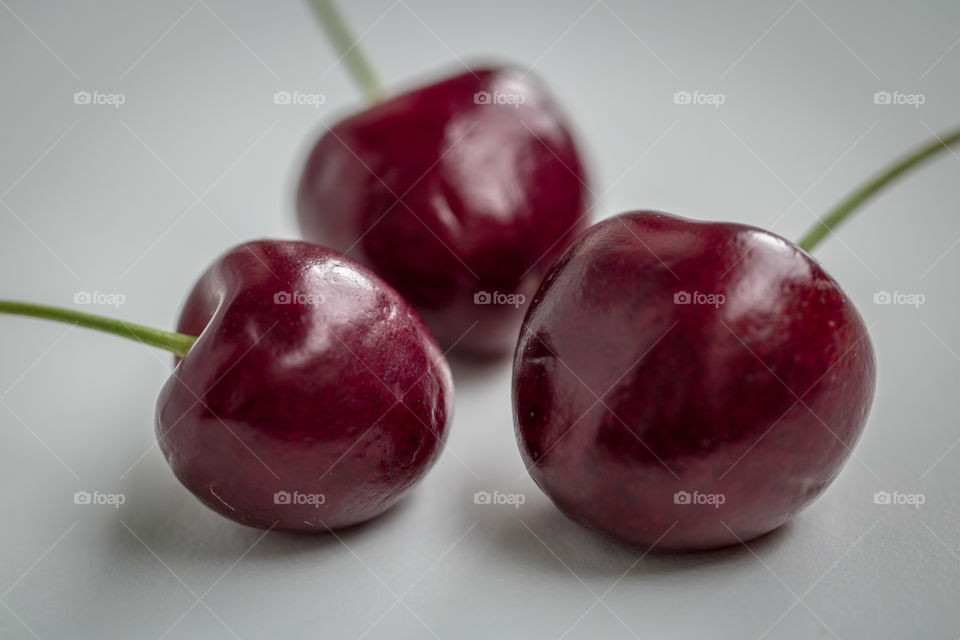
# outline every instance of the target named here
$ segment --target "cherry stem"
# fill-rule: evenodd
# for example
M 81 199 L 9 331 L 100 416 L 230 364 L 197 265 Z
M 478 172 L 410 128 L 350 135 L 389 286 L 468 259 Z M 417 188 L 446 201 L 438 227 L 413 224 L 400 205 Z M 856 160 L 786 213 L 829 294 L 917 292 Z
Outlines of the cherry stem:
M 378 102 L 382 100 L 385 94 L 383 89 L 374 70 L 342 17 L 333 0 L 309 0 L 322 26 L 340 54 L 340 59 L 344 60 L 353 79 L 371 102 Z
M 0 300 L 0 313 L 41 318 L 93 329 L 117 335 L 149 345 L 165 349 L 183 358 L 197 339 L 195 337 L 161 330 L 120 320 L 82 312 L 71 309 L 9 300 Z
M 901 158 L 853 192 L 828 213 L 798 242 L 798 246 L 809 252 L 825 237 L 844 221 L 864 203 L 899 177 L 934 156 L 960 141 L 960 127 L 941 135 L 935 135 L 935 139 Z

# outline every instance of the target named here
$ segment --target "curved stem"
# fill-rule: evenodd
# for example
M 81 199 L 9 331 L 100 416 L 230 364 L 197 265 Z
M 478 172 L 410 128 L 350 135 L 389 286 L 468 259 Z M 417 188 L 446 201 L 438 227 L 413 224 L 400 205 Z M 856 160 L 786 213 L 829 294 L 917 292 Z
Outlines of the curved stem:
M 950 145 L 960 142 L 960 127 L 940 136 L 936 136 L 934 140 L 910 153 L 890 166 L 852 193 L 827 214 L 798 242 L 798 246 L 809 252 L 829 233 L 838 226 L 861 205 L 900 176 L 937 154 L 948 149 Z
M 384 92 L 375 72 L 339 12 L 333 0 L 309 0 L 320 22 L 339 53 L 341 58 L 345 60 L 349 71 L 357 84 L 371 102 L 380 102 L 384 96 Z
M 161 330 L 98 315 L 85 313 L 70 309 L 9 300 L 0 300 L 0 313 L 40 318 L 81 326 L 120 336 L 165 349 L 181 357 L 185 356 L 196 340 L 196 337 Z

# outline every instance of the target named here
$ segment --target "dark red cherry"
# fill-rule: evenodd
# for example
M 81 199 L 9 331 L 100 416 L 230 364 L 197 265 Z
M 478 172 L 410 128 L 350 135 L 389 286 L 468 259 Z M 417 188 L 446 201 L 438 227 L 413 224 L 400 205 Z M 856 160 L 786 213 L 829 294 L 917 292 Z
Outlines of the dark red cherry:
M 743 225 L 700 222 L 652 212 L 636 212 L 605 220 L 584 233 L 552 267 L 525 317 L 514 365 L 514 403 L 518 440 L 525 463 L 536 482 L 567 516 L 605 535 L 628 544 L 680 550 L 705 549 L 747 541 L 779 527 L 812 502 L 836 478 L 862 431 L 874 392 L 875 358 L 863 319 L 837 283 L 804 251 L 772 233 Z
M 209 508 L 242 524 L 293 531 L 320 531 L 367 521 L 394 505 L 424 474 L 439 454 L 451 415 L 453 392 L 449 370 L 436 342 L 417 314 L 395 290 L 364 267 L 326 248 L 302 242 L 262 241 L 239 246 L 219 258 L 197 282 L 183 309 L 178 331 L 199 337 L 165 385 L 158 399 L 156 430 L 162 450 L 178 479 Z
M 326 132 L 312 150 L 300 181 L 298 196 L 299 223 L 305 237 L 343 252 L 370 267 L 411 301 L 445 348 L 456 343 L 459 351 L 484 355 L 507 352 L 514 346 L 521 317 L 545 270 L 575 235 L 585 227 L 590 198 L 583 164 L 565 120 L 548 94 L 531 76 L 512 69 L 476 69 L 393 98 L 343 120 Z

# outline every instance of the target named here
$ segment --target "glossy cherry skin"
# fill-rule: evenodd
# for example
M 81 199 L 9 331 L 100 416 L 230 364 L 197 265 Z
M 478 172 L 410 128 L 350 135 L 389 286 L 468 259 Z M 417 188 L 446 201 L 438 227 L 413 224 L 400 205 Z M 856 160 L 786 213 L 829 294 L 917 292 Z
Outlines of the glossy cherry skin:
M 196 284 L 183 309 L 177 331 L 199 337 L 162 389 L 157 405 L 156 431 L 161 449 L 178 479 L 210 509 L 245 525 L 291 531 L 322 531 L 364 522 L 390 508 L 425 474 L 440 452 L 452 410 L 453 392 L 450 372 L 436 342 L 414 310 L 392 288 L 367 269 L 329 249 L 303 242 L 258 241 L 236 247 L 215 261 Z
M 368 266 L 399 290 L 419 311 L 444 348 L 456 345 L 458 352 L 483 356 L 507 353 L 514 347 L 523 313 L 546 269 L 575 235 L 586 227 L 589 196 L 584 166 L 566 122 L 549 95 L 532 77 L 511 69 L 477 69 L 401 95 L 342 120 L 323 135 L 310 154 L 297 190 L 299 221 L 304 237 L 342 251 Z M 504 297 L 494 299 L 493 294 L 524 296 L 524 304 L 511 303 Z M 491 295 L 491 304 L 477 304 L 474 297 L 485 292 Z
M 874 393 L 876 359 L 862 317 L 838 285 L 806 252 L 774 234 L 749 226 L 694 221 L 659 213 L 637 211 L 603 221 L 580 236 L 551 269 L 527 312 L 514 360 L 514 401 L 517 435 L 523 458 L 534 480 L 567 516 L 609 537 L 631 545 L 672 550 L 710 549 L 749 540 L 779 527 L 814 500 L 838 474 L 862 431 Z

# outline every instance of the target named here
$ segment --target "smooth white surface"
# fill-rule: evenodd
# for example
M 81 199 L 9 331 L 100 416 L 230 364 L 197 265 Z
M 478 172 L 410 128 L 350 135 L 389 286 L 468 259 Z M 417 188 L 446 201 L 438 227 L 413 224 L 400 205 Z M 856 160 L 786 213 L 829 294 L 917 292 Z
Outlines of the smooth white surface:
M 457 412 L 446 454 L 408 501 L 376 522 L 333 536 L 299 537 L 246 530 L 206 510 L 176 482 L 154 444 L 152 403 L 171 366 L 166 354 L 107 336 L 28 319 L 0 318 L 1 529 L 0 635 L 7 638 L 270 638 L 287 637 L 758 638 L 956 638 L 960 633 L 960 453 L 956 398 L 960 374 L 957 273 L 960 262 L 960 158 L 947 155 L 886 193 L 817 250 L 818 257 L 849 292 L 870 325 L 879 360 L 879 387 L 865 435 L 838 481 L 792 525 L 745 548 L 700 555 L 643 557 L 599 539 L 561 517 L 525 474 L 513 439 L 508 362 L 479 368 L 456 364 Z M 535 66 L 577 123 L 608 213 L 653 207 L 699 218 L 751 222 L 796 240 L 814 218 L 893 156 L 960 120 L 960 5 L 950 0 L 920 2 L 791 0 L 739 2 L 445 2 L 438 0 L 348 3 L 346 14 L 390 87 L 461 67 L 456 57 L 504 59 Z M 142 3 L 0 1 L 0 249 L 0 296 L 69 306 L 78 290 L 124 294 L 123 306 L 96 310 L 171 328 L 185 293 L 214 256 L 242 240 L 266 236 L 295 237 L 291 193 L 303 155 L 321 127 L 361 102 L 303 3 L 209 0 Z M 273 93 L 281 90 L 325 94 L 322 107 L 274 105 Z M 523 507 L 474 505 L 477 490 L 524 493 Z M 882 90 L 924 94 L 922 107 L 873 104 L 873 93 Z M 122 507 L 74 505 L 78 490 L 125 494 Z M 874 505 L 879 490 L 925 494 L 922 507 Z M 80 90 L 125 94 L 121 108 L 72 103 Z M 724 94 L 720 108 L 673 104 L 680 90 Z M 925 294 L 921 307 L 874 305 L 876 291 Z

